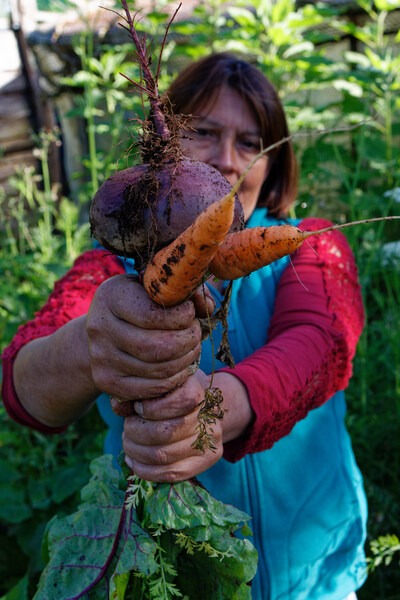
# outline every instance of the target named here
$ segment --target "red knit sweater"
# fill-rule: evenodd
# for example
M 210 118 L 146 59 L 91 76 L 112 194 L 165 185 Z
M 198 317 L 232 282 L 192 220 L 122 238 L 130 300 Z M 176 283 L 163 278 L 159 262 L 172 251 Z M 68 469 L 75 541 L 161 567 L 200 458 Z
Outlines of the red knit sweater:
M 239 378 L 246 386 L 255 418 L 253 425 L 245 436 L 226 445 L 224 456 L 234 462 L 249 452 L 257 452 L 272 446 L 274 442 L 290 432 L 295 423 L 306 416 L 308 411 L 324 403 L 337 391 L 345 388 L 352 373 L 352 361 L 364 321 L 363 305 L 354 258 L 344 235 L 339 232 L 333 232 L 313 238 L 292 256 L 292 265 L 285 269 L 278 286 L 275 309 L 266 344 L 231 370 L 225 369 Z M 18 400 L 13 383 L 13 363 L 20 348 L 33 339 L 49 335 L 70 320 L 86 313 L 97 288 L 105 279 L 124 272 L 121 260 L 99 249 L 85 252 L 56 285 L 46 304 L 35 316 L 33 320 L 20 327 L 11 343 L 3 353 L 3 401 L 9 414 L 15 421 L 46 433 L 58 433 L 64 428 L 50 428 L 40 423 L 27 413 Z M 330 224 L 319 219 L 304 219 L 301 229 L 317 229 Z

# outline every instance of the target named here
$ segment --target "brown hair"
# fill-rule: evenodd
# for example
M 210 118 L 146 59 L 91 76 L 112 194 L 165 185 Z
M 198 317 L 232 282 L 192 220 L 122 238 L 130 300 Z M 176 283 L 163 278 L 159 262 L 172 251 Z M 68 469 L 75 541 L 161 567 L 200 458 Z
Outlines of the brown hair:
M 283 107 L 275 88 L 259 69 L 248 62 L 231 53 L 224 52 L 212 54 L 189 65 L 173 82 L 166 93 L 175 114 L 194 115 L 214 96 L 221 86 L 226 85 L 239 93 L 249 106 L 258 121 L 264 148 L 281 140 L 289 135 L 288 127 Z M 298 170 L 292 144 L 290 139 L 269 152 L 270 170 L 260 192 L 257 206 L 267 206 L 271 215 L 286 216 L 297 192 Z

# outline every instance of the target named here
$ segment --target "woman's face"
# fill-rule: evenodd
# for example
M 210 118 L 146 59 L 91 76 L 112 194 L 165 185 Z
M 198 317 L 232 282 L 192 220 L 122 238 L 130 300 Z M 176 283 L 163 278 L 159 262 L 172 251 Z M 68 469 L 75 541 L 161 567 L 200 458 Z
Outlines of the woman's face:
M 198 116 L 191 119 L 187 125 L 191 128 L 184 135 L 181 140 L 184 153 L 190 157 L 209 164 L 221 172 L 232 186 L 235 183 L 253 158 L 259 153 L 261 146 L 261 132 L 256 120 L 250 108 L 237 92 L 226 86 L 222 86 L 217 95 L 198 112 Z M 239 197 L 242 204 L 246 221 L 251 215 L 257 203 L 262 185 L 268 173 L 268 161 L 267 157 L 262 157 L 255 164 L 247 175 L 239 190 Z

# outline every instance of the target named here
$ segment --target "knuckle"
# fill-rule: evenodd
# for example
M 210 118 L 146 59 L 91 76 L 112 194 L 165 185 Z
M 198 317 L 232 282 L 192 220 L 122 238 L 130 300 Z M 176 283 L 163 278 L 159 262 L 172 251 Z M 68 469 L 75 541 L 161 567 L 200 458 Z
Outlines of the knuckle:
M 169 391 L 171 391 L 180 386 L 186 381 L 190 374 L 189 369 L 186 369 L 169 378 L 168 381 L 170 382 L 170 386 L 171 386 Z
M 183 371 L 187 371 L 192 375 L 197 369 L 197 360 L 199 353 L 197 349 L 189 352 L 181 358 L 166 362 L 160 365 L 157 371 L 153 376 L 157 378 L 172 378 L 179 375 Z
M 195 319 L 192 324 L 191 329 L 192 334 L 193 338 L 196 342 L 196 345 L 200 343 L 202 339 L 202 330 L 200 322 L 198 319 Z
M 187 416 L 193 414 L 196 421 L 195 425 L 197 425 L 197 416 L 199 404 L 198 399 L 190 395 L 185 395 L 178 395 L 167 405 L 170 411 L 177 416 Z
M 173 403 L 176 408 L 189 413 L 194 413 L 197 420 L 197 412 L 199 404 L 199 399 L 197 395 L 189 392 L 184 389 L 178 388 Z
M 174 390 L 183 383 L 187 379 L 188 375 L 187 371 L 182 371 L 174 375 L 161 380 L 156 387 L 158 393 L 153 396 L 159 395 L 163 395 L 168 393 Z
M 181 469 L 169 469 L 169 470 L 165 472 L 163 477 L 163 481 L 167 483 L 172 484 L 178 483 L 187 479 L 190 478 L 187 473 Z
M 86 320 L 86 331 L 89 338 L 90 339 L 95 338 L 98 334 L 100 329 L 98 321 L 95 317 L 89 314 Z
M 132 353 L 136 354 L 137 357 L 148 362 L 153 362 L 160 363 L 168 360 L 174 357 L 179 351 L 180 347 L 175 338 L 173 332 L 158 331 L 156 335 L 151 334 L 143 337 L 140 341 L 140 344 L 137 343 L 132 349 Z
M 154 327 L 158 323 L 159 319 L 157 317 L 157 311 L 155 307 L 147 305 L 145 300 L 141 299 L 135 306 L 135 322 L 140 326 L 146 329 L 150 329 Z
M 92 369 L 92 377 L 95 384 L 100 390 L 105 391 L 109 390 L 113 388 L 114 382 L 113 378 L 110 378 L 108 373 L 104 371 L 105 370 L 100 367 L 93 366 Z
M 166 394 L 172 391 L 175 387 L 174 378 L 167 378 L 159 380 L 154 380 L 146 387 L 141 389 L 141 393 L 142 397 L 147 398 L 155 398 Z
M 162 362 L 168 359 L 171 355 L 173 351 L 173 344 L 169 343 L 169 340 L 161 339 L 156 344 L 152 346 L 148 349 L 153 352 L 153 355 L 155 362 Z
M 160 443 L 166 443 L 170 442 L 174 435 L 174 428 L 169 421 L 155 421 L 153 427 L 154 427 L 153 434 L 152 438 Z
M 168 465 L 169 461 L 168 455 L 164 447 L 158 447 L 154 449 L 155 453 L 154 456 L 154 461 L 156 465 L 163 466 Z
M 175 362 L 171 362 L 166 364 L 161 367 L 155 372 L 154 372 L 153 376 L 157 378 L 164 378 L 169 379 L 173 377 L 181 370 L 178 365 L 175 364 Z

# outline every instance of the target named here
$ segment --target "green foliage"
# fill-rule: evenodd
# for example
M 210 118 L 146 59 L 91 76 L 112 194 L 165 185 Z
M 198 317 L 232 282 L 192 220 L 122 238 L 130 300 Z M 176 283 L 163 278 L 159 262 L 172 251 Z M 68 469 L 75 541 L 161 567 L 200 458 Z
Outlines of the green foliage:
M 357 2 L 366 21 L 351 21 L 339 8 L 316 3 L 297 8 L 294 0 L 238 0 L 230 7 L 218 0 L 198 4 L 192 17 L 174 22 L 164 50 L 160 84 L 164 90 L 175 73 L 190 61 L 214 50 L 236 50 L 255 62 L 277 86 L 289 118 L 301 172 L 299 193 L 294 215 L 300 218 L 312 214 L 329 218 L 336 222 L 400 213 L 400 74 L 399 35 L 387 36 L 384 28 L 393 11 L 400 8 L 398 1 Z M 90 32 L 76 39 L 75 48 L 83 66 L 74 77 L 63 82 L 76 92 L 73 117 L 80 116 L 86 125 L 88 154 L 82 157 L 84 182 L 78 200 L 60 199 L 48 183 L 47 145 L 58 141 L 43 134 L 38 141 L 38 156 L 42 164 L 41 175 L 23 169 L 10 181 L 17 194 L 11 198 L 0 192 L 0 271 L 2 275 L 0 295 L 0 340 L 3 349 L 20 323 L 26 321 L 43 302 L 55 281 L 90 242 L 87 223 L 80 221 L 87 207 L 87 199 L 114 168 L 122 168 L 134 161 L 137 124 L 129 120 L 135 114 L 141 115 L 141 101 L 121 72 L 137 82 L 139 77 L 130 46 L 97 46 Z M 366 324 L 354 363 L 354 373 L 347 395 L 349 408 L 348 423 L 359 465 L 364 475 L 369 504 L 368 545 L 371 575 L 357 596 L 362 600 L 387 600 L 398 597 L 400 577 L 397 536 L 400 530 L 400 337 L 400 239 L 398 223 L 388 223 L 345 231 L 356 256 L 366 309 Z M 89 461 L 101 452 L 102 424 L 94 413 L 60 436 L 46 437 L 12 424 L 2 408 L 0 442 L 0 516 L 2 525 L 0 537 L 0 592 L 7 600 L 31 598 L 42 563 L 38 551 L 45 524 L 57 512 L 53 527 L 77 506 L 79 489 L 89 476 Z M 154 578 L 149 583 L 154 595 L 159 593 L 161 570 L 165 582 L 171 584 L 181 548 L 196 552 L 198 560 L 209 558 L 204 551 L 209 540 L 187 534 L 172 539 L 159 530 L 159 537 L 152 536 Z M 152 13 L 141 14 L 140 28 L 154 39 L 155 53 L 164 34 L 167 6 L 177 4 L 163 0 Z M 124 563 L 114 581 L 116 597 L 140 597 L 144 578 L 127 578 Z M 170 562 L 159 548 L 161 543 L 176 550 Z M 212 548 L 223 553 L 226 547 L 213 541 Z M 225 562 L 213 559 L 223 570 Z M 346 40 L 350 35 L 353 41 L 351 48 Z M 195 590 L 182 591 L 191 597 Z
M 100 599 L 111 597 L 119 599 L 168 600 L 185 595 L 193 600 L 206 597 L 213 600 L 250 598 L 250 588 L 245 584 L 255 576 L 257 553 L 248 541 L 232 536 L 249 519 L 245 514 L 214 499 L 192 480 L 173 485 L 142 483 L 135 476 L 126 490 L 126 479 L 112 466 L 112 456 L 103 456 L 91 463 L 92 478 L 82 491 L 82 501 L 77 512 L 65 518 L 54 517 L 47 527 L 44 542 L 44 554 L 50 558 L 41 577 L 34 600 L 45 600 L 55 594 Z M 199 560 L 188 561 L 186 557 L 195 555 Z
M 0 593 L 7 593 L 6 600 L 30 598 L 29 584 L 43 567 L 40 556 L 41 540 L 45 525 L 55 512 L 73 509 L 76 504 L 79 492 L 89 476 L 89 461 L 102 451 L 103 426 L 95 413 L 59 436 L 46 436 L 23 428 L 12 422 L 0 405 L 0 525 Z M 88 225 L 79 223 L 79 207 L 66 198 L 59 198 L 50 185 L 47 157 L 50 144 L 58 142 L 57 132 L 41 134 L 37 140 L 37 154 L 42 166 L 42 177 L 29 168 L 20 169 L 9 182 L 11 193 L 0 192 L 0 270 L 2 274 L 0 298 L 0 350 L 4 349 L 21 323 L 31 318 L 47 297 L 56 281 L 66 270 L 80 253 L 91 244 Z
M 368 561 L 370 570 L 374 571 L 379 565 L 383 564 L 386 566 L 391 565 L 394 555 L 400 552 L 400 539 L 395 535 L 387 535 L 385 536 L 380 536 L 375 540 L 372 541 L 370 545 L 372 556 Z
M 74 98 L 75 108 L 69 113 L 70 117 L 83 119 L 86 124 L 88 154 L 82 158 L 83 173 L 79 174 L 87 184 L 82 186 L 79 196 L 84 199 L 91 198 L 101 184 L 114 170 L 126 167 L 132 159 L 131 150 L 135 144 L 137 127 L 126 128 L 125 124 L 132 118 L 142 113 L 142 107 L 139 97 L 128 93 L 128 80 L 121 74 L 135 81 L 140 81 L 140 73 L 136 63 L 127 60 L 127 55 L 132 53 L 129 45 L 109 47 L 103 44 L 95 44 L 93 33 L 87 31 L 74 40 L 74 49 L 81 62 L 81 69 L 72 76 L 62 78 L 59 83 L 70 88 L 72 92 L 76 91 Z
M 1 187 L 0 189 L 0 271 L 3 275 L 1 286 L 0 313 L 0 351 L 15 332 L 17 325 L 30 318 L 52 288 L 54 283 L 78 255 L 90 245 L 89 225 L 79 223 L 79 207 L 66 198 L 59 198 L 55 189 L 51 186 L 49 174 L 48 156 L 50 145 L 58 142 L 58 131 L 48 133 L 41 133 L 37 140 L 37 153 L 41 166 L 42 175 L 37 175 L 31 167 L 19 168 L 9 182 L 11 193 L 7 195 Z

